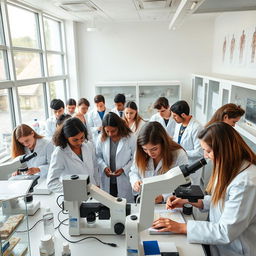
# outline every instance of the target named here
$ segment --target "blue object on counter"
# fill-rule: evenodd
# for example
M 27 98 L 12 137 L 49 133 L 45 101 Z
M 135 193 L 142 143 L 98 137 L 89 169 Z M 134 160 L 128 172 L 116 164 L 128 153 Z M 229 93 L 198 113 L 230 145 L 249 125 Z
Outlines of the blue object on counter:
M 158 242 L 157 240 L 154 240 L 150 241 L 143 241 L 143 244 L 145 255 L 161 255 L 159 247 Z

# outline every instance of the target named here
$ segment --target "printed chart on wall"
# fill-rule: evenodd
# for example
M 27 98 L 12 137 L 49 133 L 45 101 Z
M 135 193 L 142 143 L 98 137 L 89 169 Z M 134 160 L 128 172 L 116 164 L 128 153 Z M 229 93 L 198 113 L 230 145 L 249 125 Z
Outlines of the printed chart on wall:
M 220 46 L 221 48 L 222 64 L 226 67 L 241 67 L 251 69 L 256 69 L 256 24 L 255 27 L 245 28 L 239 31 L 235 31 L 224 35 Z

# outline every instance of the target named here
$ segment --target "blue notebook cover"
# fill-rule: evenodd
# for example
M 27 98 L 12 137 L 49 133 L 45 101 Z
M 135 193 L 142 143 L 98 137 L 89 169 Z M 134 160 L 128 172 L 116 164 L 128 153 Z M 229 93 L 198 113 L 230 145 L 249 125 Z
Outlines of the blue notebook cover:
M 145 255 L 160 255 L 160 251 L 157 240 L 152 240 L 154 241 L 143 241 L 143 244 Z

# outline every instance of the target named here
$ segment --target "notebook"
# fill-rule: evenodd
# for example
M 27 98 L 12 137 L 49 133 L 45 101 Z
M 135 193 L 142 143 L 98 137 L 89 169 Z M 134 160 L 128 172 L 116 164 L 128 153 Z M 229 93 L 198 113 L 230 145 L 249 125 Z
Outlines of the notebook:
M 180 209 L 176 209 L 172 210 L 161 210 L 155 211 L 154 220 L 155 220 L 161 217 L 166 218 L 168 218 L 174 221 L 181 223 L 185 223 L 185 221 L 183 217 Z M 156 229 L 152 228 L 149 228 L 149 234 L 152 235 L 167 235 L 174 234 L 171 232 L 160 232 Z

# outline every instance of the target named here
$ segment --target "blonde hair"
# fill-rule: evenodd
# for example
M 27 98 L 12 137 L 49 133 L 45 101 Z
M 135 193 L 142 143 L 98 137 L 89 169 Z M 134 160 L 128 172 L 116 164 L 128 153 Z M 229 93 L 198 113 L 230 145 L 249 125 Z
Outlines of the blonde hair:
M 11 154 L 13 158 L 17 157 L 17 156 L 25 154 L 25 147 L 17 140 L 21 138 L 21 137 L 25 137 L 31 135 L 32 131 L 34 134 L 34 138 L 36 139 L 40 139 L 44 137 L 38 134 L 29 126 L 25 124 L 20 124 L 22 125 L 18 125 L 14 130 L 12 134 L 12 135 Z

